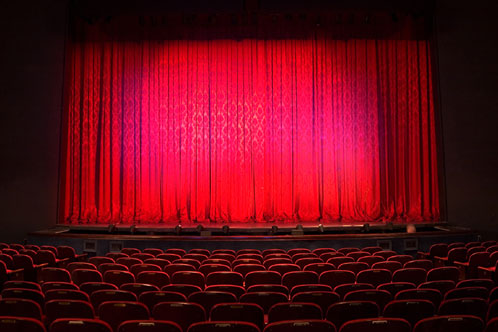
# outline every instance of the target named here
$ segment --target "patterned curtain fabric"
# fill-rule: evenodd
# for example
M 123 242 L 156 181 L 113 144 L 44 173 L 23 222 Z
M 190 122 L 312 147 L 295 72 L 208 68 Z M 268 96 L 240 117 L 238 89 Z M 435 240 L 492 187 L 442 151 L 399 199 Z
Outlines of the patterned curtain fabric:
M 129 223 L 152 224 L 184 222 L 289 222 L 319 220 L 323 223 L 387 221 L 401 222 L 438 221 L 440 216 L 437 144 L 429 42 L 413 40 L 335 40 L 321 37 L 308 39 L 166 40 L 77 42 L 72 45 L 64 142 L 62 204 L 65 223 Z

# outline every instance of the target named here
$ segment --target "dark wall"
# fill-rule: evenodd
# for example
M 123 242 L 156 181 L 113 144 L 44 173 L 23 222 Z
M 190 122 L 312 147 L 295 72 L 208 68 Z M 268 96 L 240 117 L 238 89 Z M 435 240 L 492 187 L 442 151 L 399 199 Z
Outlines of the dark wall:
M 0 170 L 0 241 L 21 241 L 27 232 L 48 227 L 55 224 L 57 213 L 57 193 L 60 123 L 62 94 L 64 46 L 66 19 L 66 0 L 27 0 L 23 1 L 2 1 L 0 5 L 0 141 L 1 147 Z M 486 235 L 495 232 L 498 212 L 498 114 L 498 53 L 497 49 L 498 5 L 494 0 L 476 0 L 471 2 L 460 0 L 437 0 L 437 38 L 445 162 L 448 220 L 452 223 L 488 231 Z
M 0 241 L 21 241 L 27 232 L 48 227 L 54 224 L 56 219 L 60 121 L 66 13 L 66 3 L 62 0 L 24 1 L 0 1 L 0 111 L 1 117 L 0 156 Z
M 448 220 L 452 223 L 485 231 L 487 235 L 498 236 L 498 47 L 498 2 L 491 0 L 462 1 L 448 0 L 439 0 L 436 13 L 437 21 L 437 42 L 439 60 L 440 100 L 442 111 Z

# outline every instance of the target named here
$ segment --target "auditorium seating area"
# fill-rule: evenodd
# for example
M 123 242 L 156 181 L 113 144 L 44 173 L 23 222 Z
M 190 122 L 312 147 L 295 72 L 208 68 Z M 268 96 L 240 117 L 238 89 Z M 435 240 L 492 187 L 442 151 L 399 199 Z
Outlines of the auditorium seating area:
M 213 331 L 272 332 L 339 331 L 343 332 L 370 331 L 430 332 L 435 331 L 498 331 L 498 288 L 496 282 L 495 268 L 498 258 L 497 241 L 433 244 L 428 252 L 420 252 L 413 256 L 373 247 L 358 248 L 278 249 L 207 250 L 198 248 L 187 251 L 177 248 L 165 249 L 150 248 L 143 250 L 128 248 L 99 257 L 89 257 L 85 254 L 76 254 L 74 248 L 0 243 L 0 284 L 1 288 L 0 313 L 0 331 L 47 332 L 150 332 L 208 332 Z

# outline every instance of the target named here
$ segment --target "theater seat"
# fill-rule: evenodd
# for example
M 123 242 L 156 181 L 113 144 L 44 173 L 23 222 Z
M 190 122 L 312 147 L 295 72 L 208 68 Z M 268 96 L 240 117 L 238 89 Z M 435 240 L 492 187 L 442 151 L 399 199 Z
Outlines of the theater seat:
M 395 255 L 387 258 L 387 261 L 395 261 L 399 262 L 403 265 L 407 263 L 408 262 L 413 260 L 413 257 L 409 255 Z
M 139 273 L 136 278 L 136 281 L 139 283 L 151 284 L 159 288 L 161 288 L 166 285 L 170 284 L 170 279 L 168 275 L 164 272 L 156 271 L 145 271 Z
M 423 319 L 418 322 L 413 328 L 413 332 L 439 332 L 443 331 L 460 332 L 479 332 L 483 330 L 484 326 L 483 320 L 478 317 L 469 315 L 443 315 Z
M 376 303 L 381 311 L 385 308 L 383 307 L 393 298 L 389 292 L 381 290 L 358 290 L 347 293 L 344 297 L 344 301 L 372 301 Z
M 21 281 L 13 280 L 11 281 L 6 281 L 3 285 L 3 289 L 11 289 L 15 288 L 30 289 L 38 291 L 42 290 L 39 284 L 34 282 L 26 281 Z
M 162 270 L 162 268 L 156 265 L 151 264 L 147 264 L 143 263 L 144 264 L 140 264 L 132 265 L 129 270 L 135 277 L 137 277 L 139 273 L 147 271 L 153 272 L 151 271 L 161 272 Z
M 30 318 L 22 317 L 0 316 L 0 331 L 5 332 L 46 332 L 44 325 L 38 320 Z
M 411 332 L 411 327 L 410 323 L 403 319 L 395 318 L 370 318 L 368 319 L 363 319 L 355 320 L 347 322 L 341 327 L 340 332 Z
M 42 284 L 42 291 L 45 293 L 51 290 L 57 290 L 55 289 L 64 290 L 80 290 L 80 289 L 77 285 L 73 283 L 61 282 L 46 282 Z
M 214 291 L 206 291 L 202 292 L 197 292 L 192 294 L 188 297 L 188 301 L 199 304 L 205 309 L 206 313 L 209 313 L 211 309 L 215 304 L 224 303 L 233 303 L 237 302 L 237 298 L 234 294 L 226 292 Z
M 27 289 L 16 288 L 13 288 L 9 289 L 4 289 L 1 293 L 2 299 L 7 299 L 11 298 L 20 299 L 24 299 L 31 300 L 37 303 L 42 308 L 43 308 L 45 301 L 45 299 L 44 294 L 37 290 Z
M 108 271 L 104 273 L 104 282 L 110 283 L 115 285 L 119 288 L 122 285 L 128 283 L 133 283 L 135 282 L 135 278 L 133 274 L 129 272 L 125 271 Z
M 363 256 L 365 257 L 361 257 L 356 261 L 366 263 L 371 267 L 376 263 L 385 261 L 383 257 L 377 256 Z
M 118 290 L 117 286 L 114 285 L 109 283 L 99 282 L 88 282 L 80 285 L 80 290 L 83 291 L 89 295 L 91 295 L 94 291 L 101 290 Z
M 125 284 L 122 284 L 120 288 L 122 290 L 128 291 L 134 293 L 138 298 L 142 293 L 146 292 L 151 291 L 159 291 L 159 287 L 150 284 L 136 283 L 129 283 Z
M 209 322 L 203 322 L 195 323 L 189 328 L 188 332 L 260 332 L 259 328 L 255 325 L 251 323 L 246 322 L 224 321 L 220 322 L 214 321 Z
M 433 268 L 433 263 L 431 260 L 425 259 L 419 259 L 415 260 L 411 260 L 405 263 L 404 262 L 403 268 L 421 268 L 427 271 L 428 271 Z
M 4 316 L 25 317 L 40 320 L 42 319 L 42 307 L 36 302 L 31 300 L 25 299 L 21 299 L 11 298 L 13 299 L 6 298 L 2 298 L 0 301 L 0 316 Z
M 117 332 L 182 332 L 181 327 L 177 324 L 173 322 L 168 321 L 148 320 L 129 320 L 120 324 Z
M 252 303 L 222 303 L 214 306 L 211 310 L 210 316 L 210 320 L 215 321 L 240 321 L 249 322 L 254 324 L 260 328 L 262 331 L 264 327 L 264 312 L 262 307 L 256 304 Z
M 244 280 L 244 278 L 242 274 L 237 272 L 225 271 L 220 271 L 218 272 L 213 272 L 209 274 L 206 278 L 206 284 L 207 286 L 214 285 L 227 284 L 232 285 L 243 286 Z
M 163 302 L 187 302 L 187 297 L 182 294 L 177 292 L 157 291 L 148 291 L 140 294 L 139 298 L 139 302 L 144 303 L 148 308 L 151 313 L 156 304 Z
M 379 285 L 391 282 L 392 276 L 391 271 L 384 269 L 366 269 L 357 273 L 356 278 L 356 282 L 361 283 L 367 283 L 372 284 L 375 288 Z
M 176 272 L 171 276 L 171 280 L 172 284 L 185 284 L 194 285 L 199 287 L 204 290 L 205 284 L 205 278 L 203 274 L 199 272 L 195 271 L 179 271 L 177 272 Z
M 97 311 L 101 303 L 112 301 L 126 301 L 133 302 L 137 301 L 137 296 L 133 293 L 128 291 L 120 290 L 99 290 L 94 292 L 90 296 L 92 305 Z
M 459 272 L 458 268 L 451 266 L 446 266 L 444 267 L 440 267 L 432 269 L 427 272 L 427 281 L 433 281 L 448 280 L 452 281 L 456 283 L 459 281 Z
M 489 294 L 489 290 L 487 288 L 483 287 L 463 287 L 459 288 L 456 288 L 449 291 L 445 294 L 444 298 L 445 300 L 463 298 L 473 297 L 480 298 L 487 300 Z
M 310 271 L 294 271 L 286 273 L 282 276 L 282 285 L 286 286 L 290 290 L 294 287 L 298 285 L 309 284 L 317 284 L 319 281 L 319 277 L 317 273 Z
M 319 283 L 327 285 L 333 288 L 340 285 L 354 283 L 356 279 L 356 277 L 354 273 L 350 271 L 336 270 L 330 271 L 322 272 L 319 277 Z
M 479 317 L 484 320 L 486 316 L 488 308 L 488 304 L 487 301 L 479 298 L 464 298 L 458 299 L 446 300 L 441 303 L 439 308 L 438 315 L 471 315 Z
M 57 319 L 50 325 L 49 332 L 91 332 L 113 332 L 111 327 L 105 322 L 101 320 L 95 319 Z
M 72 280 L 75 284 L 79 286 L 84 283 L 93 282 L 101 282 L 103 281 L 102 274 L 99 272 L 94 270 L 82 269 L 77 269 L 72 272 Z
M 265 332 L 328 332 L 336 332 L 335 326 L 331 323 L 327 321 L 323 320 L 301 320 L 297 321 L 293 320 L 288 320 L 284 321 L 276 322 L 268 324 L 264 331 Z
M 266 284 L 270 284 L 281 285 L 281 276 L 278 272 L 272 271 L 254 271 L 246 274 L 245 277 L 245 287 L 248 288 L 254 285 Z
M 388 303 L 385 308 L 383 313 L 383 317 L 396 318 L 401 318 L 407 320 L 412 326 L 422 319 L 434 316 L 435 312 L 435 307 L 433 303 L 427 300 L 396 300 Z
M 200 305 L 196 303 L 178 302 L 162 302 L 155 305 L 152 312 L 152 315 L 155 320 L 160 320 L 171 321 L 177 323 L 181 327 L 183 331 L 188 331 L 188 328 L 193 324 L 197 322 L 205 321 L 207 318 L 204 308 Z
M 378 305 L 374 302 L 370 301 L 349 301 L 347 302 L 339 302 L 331 305 L 328 309 L 325 315 L 326 319 L 331 322 L 335 325 L 337 329 L 340 329 L 343 324 L 349 321 L 365 318 L 374 318 L 379 316 L 379 309 Z
M 46 321 L 48 325 L 55 320 L 61 318 L 81 318 L 94 319 L 94 311 L 92 305 L 88 302 L 84 301 L 72 300 L 54 300 L 52 301 L 48 301 L 45 305 L 45 309 Z
M 55 290 L 50 290 L 45 293 L 45 301 L 58 300 L 76 300 L 90 302 L 89 295 L 84 292 L 79 290 L 61 289 L 53 289 Z
M 295 302 L 291 303 L 278 303 L 274 305 L 269 309 L 268 314 L 268 321 L 269 323 L 288 320 L 289 316 L 296 320 L 318 319 L 322 319 L 323 314 L 321 309 L 319 305 L 312 303 L 308 303 Z
M 115 260 L 110 257 L 106 256 L 94 256 L 96 257 L 91 257 L 88 259 L 88 263 L 95 265 L 97 268 L 102 264 L 107 263 L 115 263 Z
M 438 281 L 430 281 L 423 283 L 418 286 L 419 289 L 435 289 L 439 291 L 443 297 L 450 290 L 454 288 L 455 288 L 455 282 L 450 280 L 440 280 Z
M 426 278 L 427 274 L 426 270 L 419 268 L 401 268 L 403 269 L 396 270 L 393 274 L 392 281 L 395 282 L 410 282 L 415 284 L 418 285 L 426 281 Z
M 431 301 L 437 310 L 442 300 L 441 294 L 438 290 L 434 289 L 409 289 L 401 291 L 395 296 L 395 300 L 426 300 Z
M 130 320 L 149 320 L 149 312 L 147 307 L 143 304 L 138 302 L 118 301 L 109 301 L 101 304 L 98 308 L 98 315 L 100 319 L 108 323 L 112 327 L 113 331 L 117 331 L 118 327 L 122 322 Z

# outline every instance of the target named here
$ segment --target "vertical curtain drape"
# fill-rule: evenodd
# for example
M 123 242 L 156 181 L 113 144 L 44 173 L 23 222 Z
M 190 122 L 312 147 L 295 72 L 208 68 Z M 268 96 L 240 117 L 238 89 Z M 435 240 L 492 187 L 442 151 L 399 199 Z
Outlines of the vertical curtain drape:
M 121 41 L 79 42 L 72 45 L 68 90 L 66 150 L 64 160 L 63 199 L 64 223 L 161 223 L 199 221 L 234 222 L 301 221 L 321 219 L 324 223 L 342 221 L 437 221 L 440 217 L 436 133 L 429 42 L 413 40 L 335 40 L 319 37 L 307 39 L 178 40 L 129 42 Z

